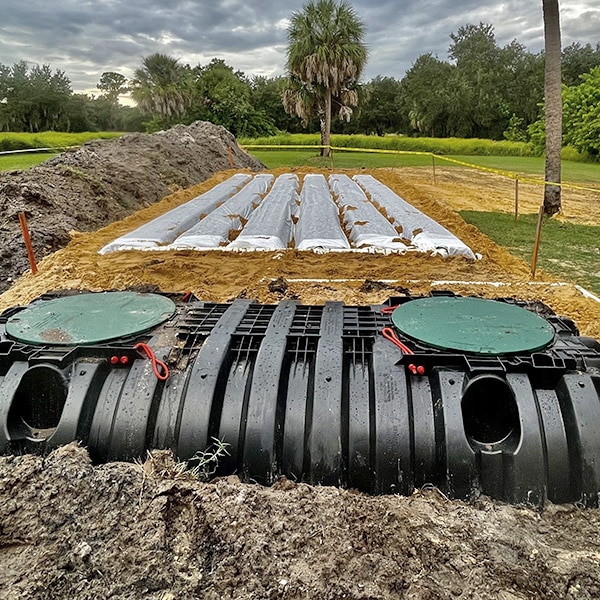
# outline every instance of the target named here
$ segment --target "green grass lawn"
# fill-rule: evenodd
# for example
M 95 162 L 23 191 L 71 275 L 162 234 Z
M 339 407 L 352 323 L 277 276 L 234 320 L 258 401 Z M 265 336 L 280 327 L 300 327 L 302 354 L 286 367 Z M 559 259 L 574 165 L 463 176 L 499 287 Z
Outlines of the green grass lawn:
M 545 164 L 544 166 L 544 157 L 487 156 L 457 155 L 449 157 L 464 162 L 488 168 L 511 172 L 511 173 L 524 174 L 543 181 Z M 600 189 L 600 163 L 588 163 L 562 160 L 562 178 L 564 182 L 586 184 Z M 436 160 L 436 164 L 443 166 L 450 166 L 454 163 L 447 162 L 440 158 Z
M 600 296 L 600 226 L 580 225 L 562 222 L 554 219 L 544 219 L 538 259 L 538 267 L 564 280 L 579 284 Z M 462 211 L 458 213 L 469 223 L 473 224 L 499 245 L 505 246 L 512 254 L 522 258 L 529 264 L 531 263 L 537 220 L 537 214 L 521 215 L 516 223 L 512 214 L 490 212 Z
M 303 166 L 325 168 L 369 168 L 412 166 L 431 166 L 432 160 L 430 156 L 424 156 L 408 154 L 397 154 L 339 151 L 334 151 L 332 158 L 326 158 L 320 157 L 315 149 L 253 149 L 248 151 L 270 169 L 281 167 L 299 167 Z
M 24 153 L 0 155 L 0 171 L 6 171 L 20 169 L 25 169 L 38 164 L 56 155 L 55 153 L 38 152 L 34 153 Z
M 72 133 L 49 131 L 35 133 L 15 132 L 4 132 L 0 133 L 0 151 L 20 150 L 34 148 L 53 148 L 60 149 L 74 146 L 78 146 L 92 139 L 108 139 L 123 136 L 122 132 L 90 132 Z
M 77 147 L 88 141 L 96 139 L 109 139 L 122 136 L 121 132 L 93 132 L 69 133 L 48 131 L 37 133 L 26 133 L 4 132 L 0 133 L 0 171 L 28 168 L 46 160 L 68 147 Z M 34 149 L 37 148 L 54 148 L 56 152 L 32 152 L 12 153 L 12 151 Z M 11 152 L 5 154 L 1 152 Z
M 355 152 L 338 150 L 333 152 L 333 159 L 320 158 L 316 149 L 261 149 L 253 148 L 248 151 L 270 169 L 287 166 L 292 167 L 306 166 L 327 167 L 340 168 L 362 168 L 432 166 L 432 157 L 423 155 Z M 451 155 L 448 158 L 483 167 L 527 176 L 542 180 L 544 175 L 544 159 L 539 157 Z M 577 183 L 600 189 L 600 163 L 590 163 L 570 161 L 563 161 L 562 166 L 563 178 L 565 182 Z M 437 167 L 458 167 L 462 166 L 439 157 L 434 160 Z

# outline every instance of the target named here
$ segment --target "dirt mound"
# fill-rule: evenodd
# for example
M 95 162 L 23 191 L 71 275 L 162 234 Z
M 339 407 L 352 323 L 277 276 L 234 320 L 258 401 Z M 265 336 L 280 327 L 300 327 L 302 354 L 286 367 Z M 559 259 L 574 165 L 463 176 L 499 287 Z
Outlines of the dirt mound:
M 259 170 L 263 167 L 261 163 L 241 150 L 232 134 L 222 127 L 205 122 L 196 122 L 189 126 L 180 125 L 166 131 L 153 134 L 130 134 L 117 139 L 92 141 L 30 169 L 0 174 L 0 292 L 9 288 L 13 280 L 29 267 L 18 221 L 18 212 L 24 212 L 27 216 L 37 259 L 65 246 L 70 240 L 69 231 L 92 231 L 150 205 L 177 189 L 186 188 L 204 181 L 215 173 L 229 168 Z
M 177 598 L 336 599 L 376 600 L 404 598 L 422 599 L 491 598 L 506 600 L 598 598 L 600 594 L 600 511 L 581 511 L 575 507 L 548 507 L 540 513 L 483 499 L 472 505 L 448 500 L 435 490 L 419 491 L 409 498 L 393 496 L 372 498 L 355 492 L 293 483 L 284 479 L 271 488 L 241 484 L 235 476 L 204 484 L 179 469 L 167 452 L 156 453 L 142 465 L 115 463 L 93 467 L 85 450 L 71 444 L 44 458 L 29 456 L 0 458 L 0 524 L 0 598 L 168 600 Z

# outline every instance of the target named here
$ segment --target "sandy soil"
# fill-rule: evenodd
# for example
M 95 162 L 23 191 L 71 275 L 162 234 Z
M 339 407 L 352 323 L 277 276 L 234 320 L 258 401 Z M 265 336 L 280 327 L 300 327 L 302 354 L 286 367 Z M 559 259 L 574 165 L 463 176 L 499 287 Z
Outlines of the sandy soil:
M 594 599 L 600 597 L 600 509 L 582 510 L 575 506 L 548 506 L 541 511 L 505 505 L 483 498 L 472 504 L 446 499 L 436 490 L 420 490 L 410 497 L 371 497 L 351 491 L 281 481 L 271 488 L 241 483 L 235 476 L 206 483 L 187 473 L 165 453 L 156 453 L 143 464 L 92 465 L 86 451 L 71 444 L 47 456 L 8 456 L 0 458 L 0 598 L 5 599 L 220 599 L 450 599 Z M 166 292 L 192 292 L 204 300 L 225 301 L 242 296 L 273 303 L 290 296 L 309 304 L 337 298 L 351 304 L 379 302 L 403 288 L 418 294 L 438 287 L 487 297 L 510 296 L 546 302 L 555 312 L 574 318 L 584 333 L 600 339 L 600 304 L 584 297 L 572 284 L 559 285 L 543 272 L 531 283 L 528 266 L 463 221 L 452 209 L 486 207 L 504 201 L 493 176 L 467 183 L 460 171 L 442 172 L 435 187 L 426 169 L 390 169 L 372 172 L 411 203 L 438 220 L 483 256 L 479 261 L 413 255 L 335 254 L 319 255 L 295 251 L 246 253 L 206 252 L 125 252 L 101 256 L 96 253 L 106 242 L 202 192 L 232 174 L 221 171 L 203 183 L 170 194 L 161 201 L 96 232 L 72 231 L 70 244 L 42 260 L 37 276 L 27 273 L 0 297 L 0 309 L 28 302 L 43 292 L 67 288 L 98 290 L 148 285 Z M 567 203 L 568 215 L 590 216 L 583 204 Z M 269 282 L 281 276 L 288 282 L 271 292 Z M 393 280 L 383 285 L 365 285 L 365 280 Z
M 124 289 L 132 286 L 152 285 L 165 292 L 192 292 L 202 300 L 222 302 L 241 296 L 255 298 L 262 302 L 276 302 L 284 296 L 269 291 L 268 282 L 281 276 L 289 282 L 285 295 L 295 297 L 304 303 L 317 303 L 335 299 L 351 304 L 381 302 L 394 293 L 393 287 L 406 287 L 413 293 L 426 293 L 433 288 L 451 289 L 461 294 L 474 294 L 486 297 L 513 296 L 528 300 L 542 300 L 556 312 L 574 319 L 584 334 L 600 338 L 600 304 L 586 298 L 572 285 L 540 285 L 540 282 L 556 282 L 552 276 L 538 271 L 535 282 L 530 281 L 530 267 L 466 222 L 448 207 L 460 186 L 462 202 L 480 206 L 481 186 L 454 184 L 447 189 L 444 182 L 428 190 L 429 172 L 421 170 L 382 169 L 371 171 L 375 176 L 421 210 L 444 225 L 482 256 L 482 260 L 472 261 L 460 257 L 450 258 L 434 257 L 418 253 L 395 255 L 360 253 L 338 253 L 318 254 L 300 251 L 268 252 L 178 251 L 166 252 L 128 251 L 102 255 L 97 253 L 106 243 L 205 191 L 231 175 L 232 171 L 221 172 L 203 183 L 167 196 L 162 201 L 93 233 L 71 232 L 71 244 L 41 261 L 37 275 L 26 274 L 7 292 L 0 297 L 0 309 L 29 301 L 47 291 L 69 288 L 97 290 L 108 289 Z M 371 292 L 361 291 L 361 285 L 366 280 L 394 280 L 390 287 Z M 474 285 L 448 282 L 479 282 Z M 313 282 L 299 281 L 304 279 L 322 280 Z M 285 170 L 274 170 L 276 176 Z

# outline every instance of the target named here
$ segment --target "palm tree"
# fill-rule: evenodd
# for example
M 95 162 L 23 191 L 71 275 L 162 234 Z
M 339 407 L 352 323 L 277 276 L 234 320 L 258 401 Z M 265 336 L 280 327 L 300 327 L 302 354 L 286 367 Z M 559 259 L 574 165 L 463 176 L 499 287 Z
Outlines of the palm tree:
M 320 119 L 322 155 L 327 156 L 329 152 L 332 106 L 335 102 L 339 107 L 340 116 L 349 119 L 352 112 L 351 107 L 358 104 L 358 96 L 355 89 L 367 59 L 367 50 L 363 41 L 365 27 L 351 6 L 344 0 L 337 3 L 333 0 L 311 0 L 298 12 L 293 13 L 288 31 L 287 69 L 288 73 L 288 85 L 283 98 L 286 111 L 302 118 L 304 125 L 315 113 Z
M 142 66 L 135 70 L 131 87 L 131 95 L 142 113 L 155 116 L 167 124 L 183 116 L 190 104 L 191 98 L 189 80 L 189 68 L 182 66 L 177 59 L 164 54 L 156 53 L 143 58 Z
M 561 40 L 559 6 L 558 0 L 542 0 L 544 21 L 545 51 L 545 103 L 546 147 L 545 182 L 560 183 L 561 179 L 562 118 L 561 73 Z M 551 216 L 561 210 L 561 189 L 559 185 L 550 185 L 546 184 L 544 190 L 544 212 Z

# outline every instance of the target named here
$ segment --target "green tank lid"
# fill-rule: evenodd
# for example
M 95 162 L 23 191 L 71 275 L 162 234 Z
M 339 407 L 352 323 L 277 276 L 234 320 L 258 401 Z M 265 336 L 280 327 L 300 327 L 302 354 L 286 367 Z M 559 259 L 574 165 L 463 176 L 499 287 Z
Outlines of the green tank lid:
M 500 355 L 536 351 L 546 347 L 554 340 L 554 329 L 546 320 L 532 312 L 512 304 L 498 301 L 467 297 L 449 297 L 437 296 L 407 302 L 396 309 L 392 314 L 392 322 L 399 332 L 417 341 L 438 349 L 460 351 L 485 355 Z
M 171 317 L 175 311 L 175 305 L 170 299 L 160 295 L 124 291 L 116 292 L 87 293 L 36 302 L 9 318 L 6 324 L 6 331 L 9 336 L 23 343 L 34 345 L 88 345 L 140 334 L 162 323 Z

